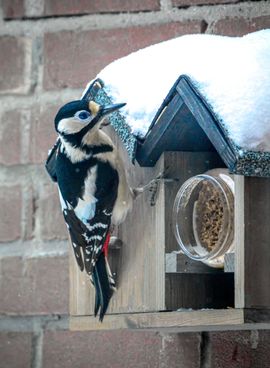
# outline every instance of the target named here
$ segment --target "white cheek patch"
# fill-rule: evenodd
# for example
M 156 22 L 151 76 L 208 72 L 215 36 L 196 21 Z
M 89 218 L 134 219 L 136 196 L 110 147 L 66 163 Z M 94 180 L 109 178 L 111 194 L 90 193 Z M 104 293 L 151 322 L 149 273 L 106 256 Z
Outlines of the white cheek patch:
M 79 132 L 85 125 L 81 120 L 75 119 L 73 117 L 71 118 L 66 118 L 61 120 L 58 125 L 58 130 L 61 134 L 62 133 L 70 134 Z M 87 121 L 86 122 L 87 124 Z

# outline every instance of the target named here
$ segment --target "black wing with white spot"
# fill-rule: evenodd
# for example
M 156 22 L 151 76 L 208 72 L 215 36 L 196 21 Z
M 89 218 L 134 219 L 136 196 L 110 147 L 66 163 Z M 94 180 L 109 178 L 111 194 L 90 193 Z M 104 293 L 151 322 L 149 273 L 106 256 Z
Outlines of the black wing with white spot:
M 84 162 L 76 165 L 68 165 L 63 154 L 60 152 L 57 171 L 60 199 L 64 216 L 69 232 L 76 260 L 81 270 L 85 269 L 91 280 L 96 290 L 96 298 L 94 311 L 96 316 L 100 310 L 100 320 L 102 320 L 108 307 L 115 285 L 103 250 L 104 244 L 108 242 L 107 236 L 110 229 L 112 215 L 117 196 L 119 179 L 117 171 L 107 162 L 93 158 L 88 162 Z M 86 179 L 81 182 L 77 179 L 79 174 Z M 93 193 L 93 187 L 96 188 Z
M 97 205 L 96 215 L 92 218 L 86 226 L 76 215 L 73 208 L 70 206 L 62 211 L 69 231 L 72 244 L 76 260 L 81 270 L 85 269 L 88 274 L 91 275 L 102 250 L 108 232 L 110 227 L 110 223 L 111 215 L 105 210 L 100 210 Z
M 117 197 L 118 183 L 118 173 L 108 163 L 100 162 L 97 169 L 96 184 L 97 189 L 94 195 L 96 202 L 82 204 L 83 201 L 80 201 L 80 207 L 88 209 L 89 213 L 93 211 L 94 207 L 94 214 L 88 219 L 80 218 L 80 213 L 84 213 L 87 211 L 78 211 L 76 207 L 74 208 L 60 195 L 64 217 L 69 231 L 75 256 L 78 264 L 81 270 L 85 269 L 88 274 L 91 275 L 95 266 L 96 262 L 102 251 L 106 237 L 110 228 L 113 209 Z

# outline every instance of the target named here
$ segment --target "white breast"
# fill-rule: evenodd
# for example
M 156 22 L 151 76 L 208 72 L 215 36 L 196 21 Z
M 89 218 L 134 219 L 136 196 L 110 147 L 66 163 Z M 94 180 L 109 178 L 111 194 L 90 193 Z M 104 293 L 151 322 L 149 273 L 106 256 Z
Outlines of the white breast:
M 97 165 L 96 165 L 89 169 L 87 177 L 85 181 L 85 190 L 82 199 L 79 199 L 78 203 L 75 209 L 74 208 L 75 213 L 80 220 L 86 224 L 88 220 L 89 220 L 94 217 L 96 208 L 96 204 L 97 200 L 94 195 L 96 190 Z

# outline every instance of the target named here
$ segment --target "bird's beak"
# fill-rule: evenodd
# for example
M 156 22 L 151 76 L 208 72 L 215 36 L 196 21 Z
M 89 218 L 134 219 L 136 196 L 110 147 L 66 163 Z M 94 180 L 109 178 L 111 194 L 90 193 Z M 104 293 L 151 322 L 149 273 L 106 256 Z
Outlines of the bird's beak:
M 118 104 L 114 104 L 101 107 L 100 115 L 101 114 L 103 116 L 110 114 L 115 111 L 125 106 L 127 104 L 125 103 L 120 103 Z

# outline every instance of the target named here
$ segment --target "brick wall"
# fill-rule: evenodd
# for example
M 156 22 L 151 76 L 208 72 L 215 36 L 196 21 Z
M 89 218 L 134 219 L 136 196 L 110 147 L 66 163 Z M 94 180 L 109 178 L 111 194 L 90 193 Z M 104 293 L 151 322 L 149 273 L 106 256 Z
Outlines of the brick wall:
M 77 333 L 68 331 L 68 267 L 66 230 L 60 213 L 55 186 L 49 180 L 43 166 L 49 146 L 56 140 L 52 122 L 57 108 L 63 103 L 79 97 L 83 87 L 100 69 L 113 60 L 147 45 L 188 33 L 213 33 L 231 35 L 240 35 L 263 28 L 270 27 L 270 1 L 208 0 L 134 0 L 64 1 L 42 0 L 2 0 L 0 19 L 0 199 L 1 206 L 0 217 L 0 368 L 26 367 L 37 368 L 76 367 L 80 368 L 89 367 L 183 367 L 187 368 L 228 367 L 258 368 L 269 367 L 270 351 L 270 332 L 265 330 L 204 333 L 168 334 L 149 332 L 123 332 Z

